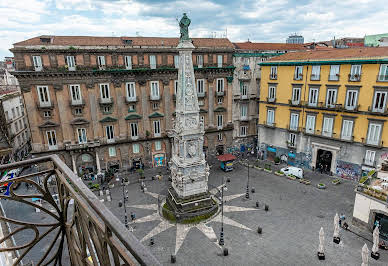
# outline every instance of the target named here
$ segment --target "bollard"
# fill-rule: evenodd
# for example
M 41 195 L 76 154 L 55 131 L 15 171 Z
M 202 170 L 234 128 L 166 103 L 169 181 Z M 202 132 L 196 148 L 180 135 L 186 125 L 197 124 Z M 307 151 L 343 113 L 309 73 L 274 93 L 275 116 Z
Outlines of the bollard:
M 228 249 L 227 248 L 223 248 L 223 254 L 224 256 L 228 256 Z
M 150 245 L 153 246 L 154 244 L 154 240 L 152 236 L 150 239 Z
M 252 194 L 253 193 L 255 193 L 255 188 L 253 186 L 251 189 Z
M 109 195 L 110 193 L 109 189 L 106 189 L 106 195 Z
M 102 198 L 103 194 L 103 191 L 101 190 L 100 189 L 99 194 Z
M 109 195 L 107 195 L 107 201 L 110 202 L 111 200 L 111 196 Z
M 266 203 L 265 205 L 265 211 L 268 211 L 269 209 L 269 207 Z
M 262 228 L 259 226 L 257 230 L 258 234 L 262 234 Z
M 259 208 L 259 201 L 256 201 L 256 207 Z
M 171 263 L 175 263 L 176 261 L 176 256 L 175 255 L 171 255 Z
M 229 182 L 231 181 L 229 177 L 228 177 L 226 181 Z

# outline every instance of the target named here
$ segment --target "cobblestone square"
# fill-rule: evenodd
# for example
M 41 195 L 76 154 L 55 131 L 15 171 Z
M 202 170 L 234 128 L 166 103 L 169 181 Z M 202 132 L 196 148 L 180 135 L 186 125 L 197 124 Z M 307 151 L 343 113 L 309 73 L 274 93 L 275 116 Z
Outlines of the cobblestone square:
M 252 168 L 249 169 L 250 179 L 250 187 L 255 187 L 255 193 L 250 193 L 250 199 L 246 201 L 245 196 L 247 181 L 247 167 L 238 164 L 233 171 L 226 173 L 219 169 L 218 164 L 213 164 L 209 178 L 209 188 L 211 189 L 222 184 L 222 179 L 230 178 L 231 182 L 226 183 L 225 199 L 233 195 L 224 206 L 230 210 L 225 213 L 225 219 L 237 222 L 235 226 L 224 223 L 225 245 L 229 250 L 229 256 L 221 256 L 221 251 L 215 239 L 195 228 L 186 232 L 179 228 L 178 236 L 183 236 L 183 241 L 177 253 L 177 265 L 319 265 L 356 265 L 361 264 L 361 249 L 365 242 L 370 250 L 372 246 L 371 234 L 364 232 L 359 236 L 349 231 L 340 230 L 341 243 L 337 245 L 332 242 L 333 232 L 333 220 L 335 213 L 344 213 L 349 224 L 353 210 L 355 182 L 344 180 L 341 185 L 335 185 L 331 184 L 332 177 L 311 172 L 306 173 L 307 179 L 311 180 L 311 185 L 307 185 L 279 176 Z M 158 227 L 160 221 L 147 218 L 152 214 L 157 215 L 157 194 L 164 194 L 168 185 L 168 178 L 164 175 L 162 180 L 151 180 L 151 176 L 155 173 L 155 169 L 146 171 L 146 178 L 147 193 L 141 192 L 139 183 L 132 182 L 127 187 L 129 198 L 127 213 L 136 212 L 136 224 L 130 223 L 134 228 L 134 233 L 140 240 L 145 238 L 144 244 L 149 245 L 149 240 L 146 236 L 153 230 L 161 230 L 153 236 L 155 244 L 149 248 L 164 265 L 170 264 L 170 257 L 176 250 L 177 227 L 173 224 L 166 224 Z M 106 203 L 116 215 L 124 221 L 124 209 L 118 207 L 118 201 L 122 199 L 122 186 L 116 186 L 111 190 L 112 196 L 112 201 Z M 319 242 L 318 233 L 321 226 L 325 230 L 325 241 L 326 261 L 319 261 L 316 254 Z M 387 251 L 380 250 L 381 258 L 377 261 L 370 257 L 370 265 L 386 265 L 388 261 Z M 207 224 L 219 239 L 221 223 L 215 219 Z M 325 183 L 327 188 L 323 190 L 316 187 L 317 183 Z M 259 225 L 264 230 L 261 235 L 256 232 Z M 264 204 L 269 204 L 269 212 L 264 211 Z M 138 174 L 134 174 L 130 179 L 135 181 Z M 260 202 L 260 208 L 255 207 L 256 200 Z M 133 205 L 146 205 L 138 208 Z M 149 221 L 141 222 L 144 217 Z M 357 228 L 350 227 L 357 232 Z

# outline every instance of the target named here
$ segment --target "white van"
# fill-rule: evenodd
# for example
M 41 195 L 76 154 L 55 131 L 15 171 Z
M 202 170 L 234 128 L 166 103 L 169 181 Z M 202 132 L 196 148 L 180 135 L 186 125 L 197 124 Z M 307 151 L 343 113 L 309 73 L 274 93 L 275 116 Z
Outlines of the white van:
M 283 169 L 279 170 L 287 176 L 290 175 L 292 175 L 298 178 L 303 178 L 303 169 L 296 167 L 288 166 L 290 167 L 282 168 Z

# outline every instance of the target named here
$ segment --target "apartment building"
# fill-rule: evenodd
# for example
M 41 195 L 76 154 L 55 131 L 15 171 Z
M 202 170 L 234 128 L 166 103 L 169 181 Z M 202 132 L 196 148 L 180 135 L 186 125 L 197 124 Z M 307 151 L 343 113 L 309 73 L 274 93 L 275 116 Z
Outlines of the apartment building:
M 256 43 L 248 41 L 241 43 L 234 43 L 235 49 L 233 56 L 233 63 L 236 68 L 234 73 L 233 84 L 233 97 L 232 118 L 234 126 L 233 139 L 234 148 L 243 151 L 250 149 L 255 150 L 257 142 L 257 131 L 259 104 L 257 100 L 260 94 L 261 67 L 259 63 L 266 61 L 271 58 L 290 52 L 303 51 L 307 49 L 302 45 L 298 44 L 270 43 Z
M 0 164 L 21 160 L 26 157 L 29 151 L 29 130 L 28 123 L 25 111 L 23 98 L 20 92 L 20 88 L 17 79 L 9 72 L 14 70 L 12 58 L 6 58 L 6 61 L 0 62 Z
M 352 48 L 350 49 L 338 49 L 292 53 L 288 53 L 261 63 L 262 71 L 258 138 L 261 153 L 268 159 L 274 159 L 276 156 L 292 165 L 308 168 L 319 168 L 332 174 L 351 179 L 357 179 L 363 174 L 373 169 L 388 156 L 388 115 L 387 108 L 388 86 L 388 48 Z
M 15 44 L 11 51 L 15 54 L 16 72 L 25 100 L 31 131 L 33 153 L 37 155 L 56 153 L 77 173 L 98 172 L 112 168 L 122 168 L 137 167 L 142 164 L 152 167 L 164 165 L 169 161 L 171 146 L 167 133 L 173 126 L 179 58 L 177 48 L 179 38 L 120 37 L 38 36 Z M 232 142 L 233 135 L 232 112 L 232 84 L 234 68 L 232 58 L 234 46 L 228 39 L 192 38 L 194 46 L 193 57 L 200 109 L 206 132 L 204 141 L 205 151 L 208 155 L 215 155 L 216 151 L 222 153 Z

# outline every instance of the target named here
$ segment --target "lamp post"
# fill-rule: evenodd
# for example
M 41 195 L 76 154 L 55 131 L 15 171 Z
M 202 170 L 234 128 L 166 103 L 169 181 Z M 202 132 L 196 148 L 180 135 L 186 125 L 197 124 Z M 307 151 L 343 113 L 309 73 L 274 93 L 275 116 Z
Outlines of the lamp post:
M 125 221 L 125 226 L 128 230 L 129 229 L 128 220 L 128 218 L 126 208 L 126 198 L 127 200 L 126 194 L 124 180 L 123 176 L 121 180 L 123 195 L 123 201 L 124 207 L 125 219 L 124 223 Z
M 224 207 L 224 197 L 223 199 L 225 185 L 224 178 L 223 176 L 223 183 L 221 189 L 221 228 L 219 244 L 222 248 L 224 245 L 224 232 L 223 223 Z
M 248 173 L 247 184 L 246 189 L 246 193 L 245 198 L 248 199 L 249 199 L 250 195 L 249 197 L 249 183 L 250 179 L 249 172 L 249 165 L 248 160 L 246 160 Z

